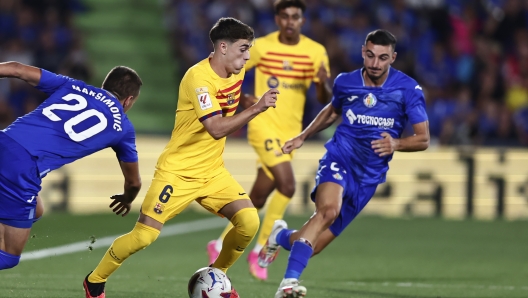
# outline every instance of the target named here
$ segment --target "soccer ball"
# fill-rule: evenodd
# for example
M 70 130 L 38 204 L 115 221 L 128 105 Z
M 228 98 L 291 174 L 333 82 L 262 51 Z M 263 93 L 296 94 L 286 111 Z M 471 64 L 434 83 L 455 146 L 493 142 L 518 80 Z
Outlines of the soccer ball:
M 232 288 L 231 281 L 224 272 L 216 268 L 209 267 L 205 267 L 198 270 L 193 274 L 188 283 L 188 293 L 190 298 L 232 298 L 231 294 Z

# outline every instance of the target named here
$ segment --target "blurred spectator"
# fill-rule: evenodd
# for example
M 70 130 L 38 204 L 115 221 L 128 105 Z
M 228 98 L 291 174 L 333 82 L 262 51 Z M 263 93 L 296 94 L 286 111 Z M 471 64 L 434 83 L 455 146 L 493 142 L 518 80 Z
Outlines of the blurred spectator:
M 0 0 L 0 61 L 16 61 L 26 64 L 32 65 L 63 74 L 86 81 L 90 79 L 92 73 L 85 53 L 82 48 L 82 42 L 78 34 L 74 29 L 71 23 L 73 13 L 83 11 L 84 7 L 79 0 Z M 12 122 L 17 117 L 29 112 L 35 108 L 46 98 L 45 94 L 37 91 L 28 85 L 16 80 L 6 79 L 0 81 L 0 129 L 4 128 Z
M 363 0 L 338 1 L 334 0 L 306 0 L 307 5 L 306 20 L 302 33 L 326 46 L 330 60 L 332 77 L 362 66 L 361 46 L 367 33 L 376 28 L 388 29 L 398 37 L 397 49 L 398 57 L 394 66 L 412 76 L 422 85 L 426 94 L 432 135 L 436 143 L 448 145 L 466 144 L 485 145 L 528 145 L 528 31 L 528 0 Z M 167 0 L 166 18 L 176 58 L 180 60 L 178 74 L 182 75 L 187 68 L 207 56 L 212 49 L 206 32 L 219 16 L 236 16 L 253 27 L 258 37 L 276 30 L 271 0 L 240 0 L 218 1 L 192 0 Z M 312 93 L 308 100 L 305 114 L 309 121 L 321 107 Z M 250 72 L 244 84 L 249 85 L 253 84 Z

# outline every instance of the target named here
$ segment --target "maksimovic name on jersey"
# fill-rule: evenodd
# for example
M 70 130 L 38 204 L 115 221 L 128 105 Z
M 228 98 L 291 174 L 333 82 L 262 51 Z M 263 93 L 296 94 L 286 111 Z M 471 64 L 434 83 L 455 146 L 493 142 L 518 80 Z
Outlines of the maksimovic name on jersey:
M 113 125 L 113 129 L 117 131 L 122 131 L 121 122 L 121 113 L 119 108 L 115 106 L 114 107 L 115 103 L 112 99 L 106 97 L 103 93 L 96 93 L 93 91 L 86 88 L 81 88 L 75 85 L 71 85 L 73 89 L 88 95 L 91 96 L 97 100 L 101 101 L 108 106 L 113 115 L 113 119 L 114 121 Z

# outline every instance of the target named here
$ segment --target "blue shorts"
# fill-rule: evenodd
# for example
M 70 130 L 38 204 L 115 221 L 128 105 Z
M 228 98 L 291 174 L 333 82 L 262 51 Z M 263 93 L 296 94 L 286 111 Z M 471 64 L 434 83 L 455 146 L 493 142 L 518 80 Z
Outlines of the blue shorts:
M 36 162 L 36 158 L 32 156 L 19 144 L 4 133 L 0 131 L 0 223 L 20 228 L 30 228 L 34 221 L 37 200 L 37 196 L 41 189 L 41 180 Z
M 347 171 L 346 167 L 327 154 L 321 159 L 315 180 L 316 184 L 311 193 L 311 199 L 315 202 L 316 193 L 319 185 L 326 182 L 332 182 L 338 184 L 343 187 L 343 201 L 340 213 L 329 229 L 335 236 L 339 236 L 343 231 L 362 210 L 373 196 L 377 188 L 377 184 L 366 184 L 358 182 L 356 178 L 352 174 L 350 170 Z

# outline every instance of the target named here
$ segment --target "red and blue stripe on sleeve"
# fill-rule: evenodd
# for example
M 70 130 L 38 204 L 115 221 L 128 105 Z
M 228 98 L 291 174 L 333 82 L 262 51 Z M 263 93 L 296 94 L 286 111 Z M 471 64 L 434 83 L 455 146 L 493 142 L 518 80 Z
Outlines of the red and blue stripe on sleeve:
M 218 110 L 203 116 L 199 118 L 199 121 L 202 122 L 209 118 L 214 116 L 217 115 L 221 115 L 222 113 L 222 111 L 220 110 Z

